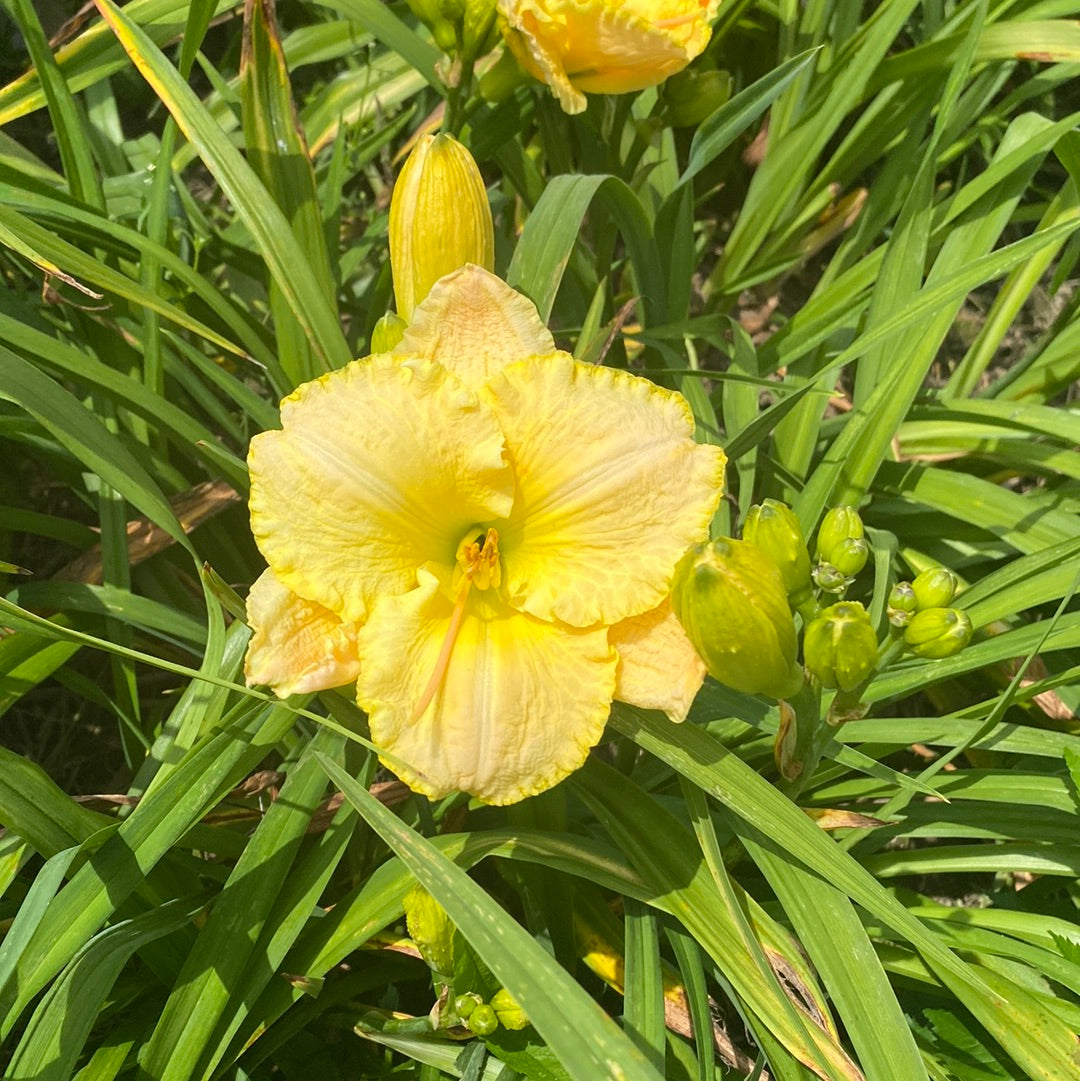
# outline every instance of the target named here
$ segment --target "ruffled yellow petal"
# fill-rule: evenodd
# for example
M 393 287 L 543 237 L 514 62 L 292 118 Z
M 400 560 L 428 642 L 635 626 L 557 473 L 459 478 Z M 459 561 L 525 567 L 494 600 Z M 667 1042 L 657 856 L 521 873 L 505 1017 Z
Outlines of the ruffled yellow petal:
M 551 353 L 555 348 L 552 335 L 542 322 L 533 303 L 512 289 L 497 277 L 478 266 L 468 265 L 440 279 L 432 288 L 425 299 L 413 312 L 412 320 L 395 352 L 401 355 L 421 355 L 437 361 L 475 389 L 508 364 L 538 354 Z
M 609 629 L 609 640 L 619 655 L 615 699 L 643 708 L 663 710 L 674 723 L 684 720 L 705 677 L 706 669 L 666 599 L 660 606 L 640 615 L 621 621 Z
M 369 712 L 372 740 L 394 758 L 387 763 L 412 787 L 434 798 L 462 789 L 492 804 L 512 803 L 548 788 L 580 766 L 603 732 L 615 684 L 616 657 L 603 628 L 580 631 L 537 620 L 508 608 L 490 590 L 470 595 L 442 679 L 432 700 L 417 720 L 412 716 L 436 668 L 452 624 L 454 605 L 433 575 L 422 569 L 419 588 L 405 595 L 381 600 L 358 637 L 364 664 L 358 687 L 358 703 Z
M 565 111 L 578 114 L 587 106 L 582 92 L 619 94 L 655 85 L 686 66 L 688 62 L 704 50 L 711 35 L 710 20 L 715 16 L 716 4 L 710 0 L 498 0 L 507 44 L 527 72 L 549 84 Z
M 684 398 L 627 372 L 589 366 L 560 353 L 514 364 L 492 378 L 484 391 L 506 434 L 507 448 L 518 484 L 510 521 L 499 525 L 504 595 L 513 606 L 545 620 L 554 618 L 577 627 L 614 623 L 657 606 L 666 596 L 675 564 L 689 547 L 704 539 L 722 492 L 725 459 L 721 449 L 693 442 L 694 420 Z
M 492 413 L 460 380 L 432 361 L 381 356 L 359 361 L 304 385 L 282 403 L 282 429 L 255 436 L 249 454 L 252 529 L 259 547 L 280 581 L 292 591 L 319 603 L 349 622 L 362 622 L 376 595 L 404 592 L 416 586 L 416 569 L 427 561 L 452 566 L 463 534 L 475 522 L 501 517 L 510 511 L 513 480 L 504 456 L 503 436 Z
M 351 683 L 357 678 L 360 668 L 355 625 L 343 622 L 329 610 L 314 602 L 304 600 L 280 583 L 271 570 L 266 570 L 252 586 L 247 601 L 247 620 L 254 633 L 245 658 L 245 678 L 249 686 L 268 685 L 281 697 L 318 691 Z

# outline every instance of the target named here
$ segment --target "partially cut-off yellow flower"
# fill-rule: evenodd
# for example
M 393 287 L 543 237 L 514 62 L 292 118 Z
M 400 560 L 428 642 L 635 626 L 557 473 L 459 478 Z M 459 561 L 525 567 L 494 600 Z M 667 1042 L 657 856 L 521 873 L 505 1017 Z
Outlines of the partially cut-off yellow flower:
M 449 134 L 422 135 L 399 174 L 392 196 L 389 219 L 389 241 L 392 275 L 398 316 L 408 323 L 416 306 L 425 298 L 437 279 L 469 263 L 491 270 L 494 265 L 494 241 L 493 220 L 484 184 L 476 162 L 466 148 Z
M 249 614 L 254 633 L 247 660 L 247 679 L 286 694 L 357 682 L 357 701 L 369 714 L 372 739 L 406 782 L 433 798 L 461 789 L 491 803 L 510 803 L 549 788 L 577 767 L 600 738 L 613 697 L 683 718 L 703 677 L 704 668 L 666 605 L 674 567 L 689 546 L 704 539 L 722 490 L 724 457 L 719 448 L 694 443 L 692 416 L 684 398 L 629 373 L 580 363 L 557 349 L 531 303 L 484 269 L 469 265 L 440 280 L 416 311 L 398 346 L 303 385 L 282 403 L 282 429 L 255 436 L 250 452 L 252 531 L 270 567 L 253 588 Z
M 586 107 L 585 93 L 620 94 L 656 85 L 682 69 L 707 47 L 720 0 L 498 0 L 504 36 L 516 59 L 531 75 L 547 83 L 567 113 L 581 113 Z

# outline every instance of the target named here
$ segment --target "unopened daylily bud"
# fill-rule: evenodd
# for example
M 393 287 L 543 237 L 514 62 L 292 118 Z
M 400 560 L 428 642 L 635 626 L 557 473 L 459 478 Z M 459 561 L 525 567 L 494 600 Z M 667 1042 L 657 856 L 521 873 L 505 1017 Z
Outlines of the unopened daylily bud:
M 452 136 L 442 133 L 422 137 L 408 158 L 395 185 L 390 207 L 389 228 L 390 260 L 398 314 L 406 322 L 437 280 L 470 262 L 491 271 L 494 265 L 494 231 L 491 211 L 481 174 L 469 151 Z
M 962 650 L 970 641 L 973 629 L 970 619 L 966 613 L 955 608 L 935 607 L 918 611 L 912 618 L 905 630 L 904 639 L 909 648 L 918 656 L 928 659 L 940 659 L 954 655 Z
M 744 693 L 762 694 L 779 699 L 795 694 L 801 684 L 802 673 L 797 661 L 797 643 L 794 623 L 780 570 L 770 557 L 750 542 L 721 538 L 709 544 L 700 545 L 688 552 L 676 569 L 671 592 L 671 606 L 710 673 L 722 684 Z
M 377 322 L 372 332 L 370 347 L 370 352 L 374 354 L 390 352 L 401 340 L 407 325 L 403 319 L 395 313 L 387 312 Z
M 836 565 L 831 553 L 844 541 L 850 539 L 862 539 L 864 535 L 863 523 L 855 508 L 848 506 L 838 506 L 827 511 L 820 526 L 815 548 L 816 559 Z
M 662 85 L 660 95 L 663 107 L 661 115 L 664 122 L 671 127 L 688 127 L 698 125 L 714 111 L 730 99 L 734 80 L 728 71 L 687 69 L 674 75 Z
M 814 568 L 812 574 L 814 583 L 824 592 L 834 594 L 843 594 L 850 582 L 849 578 L 830 563 L 820 562 Z
M 481 1003 L 473 1010 L 465 1021 L 466 1026 L 474 1033 L 479 1036 L 490 1035 L 498 1028 L 499 1024 L 495 1011 L 490 1005 Z
M 829 561 L 836 569 L 850 579 L 859 573 L 866 565 L 870 551 L 869 545 L 864 538 L 847 537 L 831 550 Z
M 407 0 L 408 5 L 417 17 L 427 26 L 440 49 L 448 53 L 455 50 L 457 43 L 457 35 L 455 31 L 455 21 L 460 20 L 463 14 L 464 5 L 462 0 Z
M 482 1005 L 482 999 L 474 991 L 456 996 L 454 1003 L 454 1010 L 460 1019 L 466 1019 L 473 1013 L 477 1006 Z
M 916 600 L 917 611 L 946 607 L 951 604 L 957 589 L 958 579 L 951 571 L 943 567 L 937 567 L 922 571 L 914 580 L 912 586 Z
M 872 623 L 863 605 L 856 602 L 841 602 L 824 609 L 807 627 L 804 636 L 804 664 L 824 687 L 850 691 L 859 685 L 875 668 L 878 657 L 877 642 Z
M 499 36 L 495 24 L 496 0 L 406 0 L 410 8 L 429 28 L 438 46 L 449 54 L 460 53 L 468 62 L 494 48 Z
M 917 603 L 914 591 L 910 582 L 902 581 L 895 585 L 889 595 L 887 611 L 889 621 L 894 627 L 901 628 L 907 626 L 916 610 Z
M 747 515 L 743 530 L 743 538 L 765 552 L 776 564 L 782 575 L 786 591 L 789 596 L 809 587 L 811 578 L 810 562 L 805 541 L 797 517 L 788 505 L 772 499 L 765 499 L 761 505 L 752 506 Z
M 529 1023 L 527 1016 L 515 999 L 505 988 L 501 988 L 491 998 L 490 1005 L 502 1027 L 512 1030 L 519 1030 L 525 1028 Z
M 497 0 L 465 0 L 465 9 L 462 24 L 462 54 L 467 61 L 485 55 L 493 49 L 501 38 L 496 21 Z

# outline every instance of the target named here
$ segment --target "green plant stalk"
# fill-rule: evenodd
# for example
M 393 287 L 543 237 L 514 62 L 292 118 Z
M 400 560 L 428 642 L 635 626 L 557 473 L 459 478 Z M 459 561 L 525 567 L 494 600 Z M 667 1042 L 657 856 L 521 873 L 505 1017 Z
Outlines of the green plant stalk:
M 789 704 L 794 713 L 794 745 L 789 755 L 790 762 L 799 768 L 798 774 L 788 779 L 781 776 L 776 786 L 793 800 L 801 793 L 815 772 L 827 746 L 832 741 L 833 733 L 826 723 L 822 711 L 822 697 L 820 685 L 813 678 L 806 678 L 800 690 L 790 699 Z

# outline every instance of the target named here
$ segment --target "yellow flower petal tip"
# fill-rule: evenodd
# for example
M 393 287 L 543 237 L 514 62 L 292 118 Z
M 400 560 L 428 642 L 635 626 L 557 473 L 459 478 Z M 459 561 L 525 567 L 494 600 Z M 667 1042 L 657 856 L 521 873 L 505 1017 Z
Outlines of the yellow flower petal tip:
M 423 302 L 413 311 L 412 319 L 394 353 L 400 356 L 425 356 L 443 364 L 472 387 L 477 388 L 508 364 L 521 358 L 555 352 L 554 339 L 531 302 L 481 267 L 469 264 L 446 275 L 433 285 Z
M 716 0 L 498 0 L 504 37 L 521 66 L 535 77 L 547 83 L 567 113 L 578 113 L 586 109 L 585 93 L 620 94 L 656 85 L 680 70 L 704 50 L 711 36 L 711 24 L 719 6 Z
M 345 685 L 355 681 L 360 669 L 355 625 L 346 623 L 323 606 L 303 599 L 289 590 L 268 570 L 252 585 L 247 602 L 247 615 L 253 634 L 245 659 L 245 676 L 248 686 L 269 685 L 282 697 Z
M 624 620 L 610 627 L 609 638 L 619 657 L 615 699 L 643 708 L 662 710 L 673 722 L 680 723 L 685 719 L 706 675 L 706 666 L 698 655 L 666 599 L 661 605 L 641 615 Z
M 447 133 L 422 136 L 403 167 L 394 188 L 390 206 L 389 227 L 390 260 L 398 315 L 408 323 L 415 309 L 438 279 L 470 262 L 491 271 L 494 264 L 493 220 L 486 191 L 478 166 L 467 149 Z
M 278 687 L 308 686 L 304 657 L 287 649 L 296 621 L 334 634 L 354 627 L 358 701 L 369 713 L 373 740 L 402 779 L 433 798 L 460 789 L 491 803 L 510 803 L 547 789 L 578 767 L 601 737 L 614 695 L 682 717 L 701 677 L 667 616 L 651 613 L 665 602 L 676 564 L 689 546 L 704 540 L 722 492 L 724 457 L 719 448 L 695 444 L 693 420 L 684 398 L 628 373 L 585 365 L 556 350 L 530 304 L 480 267 L 467 266 L 443 278 L 420 306 L 394 353 L 368 358 L 302 386 L 282 404 L 282 429 L 256 436 L 250 453 L 252 530 L 285 599 L 260 617 L 248 675 Z M 294 604 L 308 605 L 301 619 L 290 616 Z

